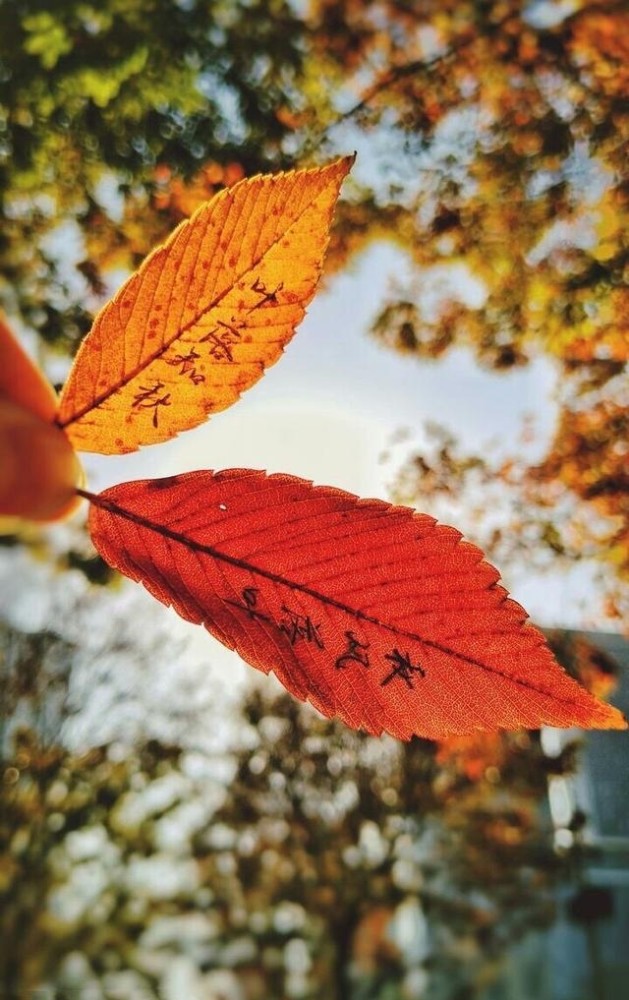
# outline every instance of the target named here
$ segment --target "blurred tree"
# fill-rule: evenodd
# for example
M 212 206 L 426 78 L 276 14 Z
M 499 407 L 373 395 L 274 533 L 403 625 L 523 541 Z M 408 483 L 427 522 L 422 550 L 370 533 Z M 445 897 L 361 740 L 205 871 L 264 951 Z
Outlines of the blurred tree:
M 446 295 L 431 316 L 415 295 L 389 309 L 379 329 L 388 341 L 433 358 L 453 342 L 470 344 L 483 360 L 500 368 L 523 362 L 536 344 L 568 361 L 625 361 L 627 340 L 626 151 L 629 123 L 626 103 L 627 15 L 624 4 L 580 3 L 560 10 L 545 2 L 525 6 L 518 0 L 410 3 L 312 0 L 301 17 L 283 0 L 259 0 L 252 4 L 184 4 L 169 0 L 151 0 L 93 5 L 65 0 L 52 13 L 44 2 L 4 0 L 2 18 L 0 103 L 3 107 L 1 189 L 5 196 L 4 213 L 16 229 L 3 235 L 5 249 L 37 241 L 70 211 L 87 233 L 107 215 L 100 186 L 108 176 L 123 200 L 170 185 L 171 176 L 195 179 L 201 195 L 244 172 L 281 166 L 341 123 L 359 122 L 361 136 L 387 135 L 386 152 L 362 165 L 363 196 L 355 198 L 337 232 L 337 260 L 388 230 L 423 269 L 448 263 L 463 264 L 483 287 L 481 307 L 470 308 L 455 294 Z M 162 190 L 152 207 L 186 213 L 195 201 Z M 96 262 L 86 258 L 83 269 L 93 279 Z M 149 222 L 141 251 L 152 238 Z
M 400 995 L 444 1000 L 478 996 L 497 974 L 507 946 L 530 928 L 543 926 L 553 918 L 552 887 L 564 869 L 552 849 L 542 810 L 548 772 L 567 773 L 575 760 L 572 746 L 558 759 L 546 760 L 534 733 L 452 740 L 438 748 L 419 740 L 403 744 L 350 732 L 288 698 L 251 694 L 241 724 L 242 741 L 228 768 L 211 765 L 201 775 L 196 755 L 153 742 L 133 751 L 99 748 L 82 755 L 39 743 L 32 730 L 20 729 L 3 767 L 0 831 L 0 893 L 3 899 L 0 974 L 4 986 L 22 996 L 46 985 L 73 997 L 82 988 L 106 999 L 179 995 L 172 974 L 175 967 L 200 994 L 222 975 L 242 1000 L 330 997 L 351 1000 L 383 1000 Z
M 190 3 L 173 0 L 111 0 L 96 4 L 75 0 L 61 0 L 52 7 L 43 0 L 5 0 L 0 11 L 0 211 L 4 219 L 0 239 L 1 297 L 50 343 L 74 344 L 89 326 L 90 292 L 103 295 L 102 267 L 113 247 L 122 248 L 123 263 L 134 263 L 174 225 L 166 190 L 173 179 L 173 211 L 182 211 L 176 197 L 180 178 L 190 179 L 202 169 L 202 197 L 208 198 L 214 186 L 232 182 L 244 173 L 275 169 L 288 161 L 281 142 L 291 127 L 282 121 L 282 109 L 298 101 L 305 26 L 284 0 Z M 69 262 L 64 260 L 63 243 L 74 243 Z
M 467 773 L 468 749 L 435 746 L 419 739 L 403 745 L 387 738 L 373 739 L 314 716 L 283 695 L 271 704 L 253 696 L 245 708 L 259 740 L 254 753 L 241 754 L 229 794 L 205 840 L 215 848 L 205 861 L 207 876 L 231 934 L 234 923 L 257 942 L 245 971 L 258 990 L 245 996 L 357 998 L 379 1000 L 400 995 L 454 998 L 465 987 L 472 997 L 475 986 L 496 971 L 507 945 L 527 927 L 548 922 L 554 912 L 548 891 L 558 870 L 558 860 L 550 848 L 539 809 L 545 793 L 545 763 L 537 739 L 523 734 L 490 737 L 479 771 Z
M 629 410 L 603 397 L 589 409 L 562 411 L 551 449 L 540 463 L 530 464 L 524 455 L 505 455 L 504 449 L 486 446 L 480 455 L 466 452 L 450 431 L 435 422 L 427 425 L 427 441 L 419 453 L 411 454 L 392 482 L 391 489 L 397 501 L 429 509 L 433 515 L 448 521 L 456 508 L 458 527 L 481 546 L 490 560 L 503 567 L 527 566 L 528 571 L 555 572 L 587 561 L 594 570 L 593 578 L 600 607 L 590 604 L 590 613 L 623 623 L 629 622 L 629 480 L 626 469 L 629 446 Z M 530 436 L 526 426 L 522 438 Z
M 406 293 L 387 305 L 374 329 L 388 344 L 424 357 L 437 357 L 453 344 L 471 346 L 482 362 L 501 369 L 520 364 L 540 348 L 566 362 L 605 362 L 626 361 L 628 332 L 626 151 L 629 132 L 627 105 L 627 10 L 623 3 L 525 4 L 518 0 L 473 0 L 442 3 L 341 2 L 315 1 L 317 33 L 312 41 L 347 100 L 352 89 L 359 96 L 341 118 L 358 122 L 361 132 L 385 131 L 388 138 L 375 162 L 363 165 L 364 198 L 349 206 L 345 224 L 338 227 L 338 261 L 390 225 L 390 235 L 407 249 L 417 267 Z M 457 264 L 475 280 L 475 295 L 448 280 L 443 264 Z M 426 294 L 441 279 L 442 295 Z
M 387 1000 L 400 995 L 437 1000 L 482 997 L 484 987 L 499 974 L 510 944 L 553 919 L 552 886 L 581 859 L 556 855 L 544 806 L 547 777 L 566 776 L 575 768 L 577 743 L 569 742 L 557 757 L 545 758 L 536 733 L 481 734 L 433 743 L 369 737 L 322 718 L 287 695 L 251 691 L 233 725 L 232 746 L 198 752 L 194 738 L 184 747 L 194 720 L 191 700 L 172 741 L 142 738 L 80 752 L 66 748 L 69 694 L 83 672 L 96 686 L 112 640 L 119 660 L 158 683 L 158 658 L 177 659 L 177 647 L 151 634 L 133 646 L 116 626 L 99 641 L 97 663 L 84 663 L 82 650 L 54 631 L 29 634 L 1 625 L 0 700 L 2 707 L 0 776 L 0 982 L 7 995 L 24 996 L 49 986 L 60 997 L 92 996 L 110 1000 L 204 996 L 222 990 L 230 1000 L 325 996 L 354 1000 Z M 613 682 L 615 665 L 582 639 L 559 633 L 551 637 L 559 661 L 599 695 L 608 695 Z M 124 712 L 125 706 L 101 694 L 101 711 Z M 206 728 L 212 709 L 201 699 L 197 709 Z M 165 712 L 177 715 L 176 699 Z
M 66 711 L 70 666 L 74 651 L 72 644 L 51 630 L 27 634 L 9 626 L 7 622 L 0 618 L 0 753 L 4 756 L 10 752 L 16 729 L 22 727 L 33 731 L 44 745 L 54 744 L 59 740 L 62 723 Z
M 3 949 L 0 955 L 0 981 L 7 996 L 25 997 L 48 985 L 60 991 L 59 996 L 81 995 L 100 980 L 113 987 L 119 973 L 128 972 L 129 996 L 157 981 L 155 977 L 142 975 L 142 963 L 135 959 L 137 937 L 158 915 L 184 911 L 195 905 L 196 866 L 174 847 L 167 858 L 160 853 L 153 836 L 159 819 L 184 801 L 193 789 L 178 768 L 180 750 L 152 744 L 117 759 L 109 749 L 97 748 L 82 755 L 72 755 L 58 745 L 43 747 L 31 730 L 23 729 L 16 733 L 14 751 L 3 763 L 2 809 L 0 813 L 0 890 Z M 121 820 L 125 805 L 138 789 L 148 787 L 144 816 Z M 165 883 L 152 889 L 145 876 L 163 871 Z M 143 870 L 141 859 L 153 863 L 153 873 Z M 97 995 L 120 996 L 114 989 Z M 151 802 L 151 792 L 159 798 L 157 806 Z

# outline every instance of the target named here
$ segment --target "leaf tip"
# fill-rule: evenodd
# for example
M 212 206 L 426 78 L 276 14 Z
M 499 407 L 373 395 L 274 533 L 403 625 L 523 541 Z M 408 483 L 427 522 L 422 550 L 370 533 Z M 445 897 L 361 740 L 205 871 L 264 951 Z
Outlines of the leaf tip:
M 357 158 L 357 152 L 353 150 L 353 152 L 339 158 L 336 162 L 340 168 L 343 180 L 350 172 Z
M 600 705 L 603 710 L 600 714 L 600 724 L 597 719 L 595 728 L 605 729 L 622 730 L 629 728 L 629 724 L 626 717 L 621 710 L 604 702 L 599 702 Z

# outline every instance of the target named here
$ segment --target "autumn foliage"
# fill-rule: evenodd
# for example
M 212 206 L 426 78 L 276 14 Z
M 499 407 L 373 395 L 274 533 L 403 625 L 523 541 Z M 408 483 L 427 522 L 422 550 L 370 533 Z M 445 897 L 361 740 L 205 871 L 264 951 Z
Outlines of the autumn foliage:
M 199 471 L 167 479 L 122 484 L 97 495 L 69 487 L 68 466 L 55 460 L 43 483 L 5 490 L 4 513 L 41 517 L 40 500 L 70 493 L 48 516 L 63 512 L 75 492 L 91 501 L 90 533 L 104 559 L 191 621 L 201 624 L 260 671 L 275 672 L 287 689 L 328 716 L 339 716 L 350 726 L 406 739 L 541 725 L 625 728 L 622 713 L 599 702 L 560 670 L 542 636 L 498 583 L 499 574 L 460 533 L 422 514 L 283 475 L 270 476 L 246 470 Z M 81 450 L 118 454 L 170 438 L 231 404 L 277 360 L 315 291 L 339 188 L 353 161 L 351 156 L 322 167 L 242 181 L 214 197 L 154 251 L 99 314 L 80 349 L 51 424 L 51 394 L 2 326 L 3 353 L 24 386 L 16 402 L 44 435 Z

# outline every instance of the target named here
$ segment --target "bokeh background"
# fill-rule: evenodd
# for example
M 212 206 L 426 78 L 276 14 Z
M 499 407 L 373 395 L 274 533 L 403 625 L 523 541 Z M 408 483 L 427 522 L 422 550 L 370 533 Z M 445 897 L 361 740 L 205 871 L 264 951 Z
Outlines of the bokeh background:
M 629 531 L 629 311 L 627 233 L 629 99 L 629 17 L 625 3 L 590 0 L 102 0 L 2 0 L 0 15 L 0 303 L 24 343 L 55 384 L 61 384 L 95 312 L 156 243 L 215 192 L 247 175 L 318 163 L 357 149 L 358 158 L 339 205 L 322 287 L 282 361 L 232 409 L 175 441 L 120 458 L 83 457 L 90 488 L 197 468 L 263 467 L 410 504 L 463 529 L 500 568 L 506 584 L 548 634 L 562 664 L 593 691 L 628 709 Z M 628 736 L 547 730 L 404 744 L 352 732 L 286 697 L 279 688 L 104 566 L 89 544 L 82 511 L 67 523 L 0 538 L 0 997 L 99 1000 L 530 1000 L 621 1000 L 628 980 L 629 886 Z

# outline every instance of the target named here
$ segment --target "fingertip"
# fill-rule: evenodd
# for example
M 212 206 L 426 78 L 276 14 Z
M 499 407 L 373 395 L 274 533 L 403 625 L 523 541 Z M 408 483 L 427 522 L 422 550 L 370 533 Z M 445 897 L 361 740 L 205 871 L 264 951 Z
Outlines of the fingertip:
M 56 520 L 70 515 L 80 501 L 75 491 L 82 481 L 82 470 L 76 455 L 63 432 L 55 426 L 44 421 L 6 398 L 0 398 L 0 515 L 38 521 Z

